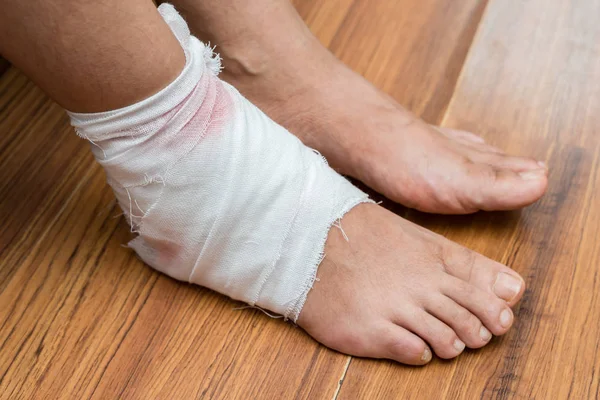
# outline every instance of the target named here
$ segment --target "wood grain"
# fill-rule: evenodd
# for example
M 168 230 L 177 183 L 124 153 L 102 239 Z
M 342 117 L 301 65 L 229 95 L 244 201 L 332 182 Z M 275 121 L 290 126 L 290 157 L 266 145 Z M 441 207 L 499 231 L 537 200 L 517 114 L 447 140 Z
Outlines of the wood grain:
M 293 4 L 300 15 L 311 30 L 324 46 L 329 47 L 331 43 L 355 2 L 355 0 L 292 0 Z
M 600 333 L 600 281 L 599 277 L 600 253 L 597 240 L 600 229 L 598 188 L 600 183 L 600 139 L 597 133 L 600 123 L 597 111 L 600 106 L 600 30 L 596 18 L 600 11 L 600 1 L 544 1 L 492 0 L 487 8 L 444 121 L 445 125 L 480 132 L 491 142 L 515 153 L 531 154 L 548 161 L 551 169 L 549 193 L 538 203 L 519 213 L 480 214 L 473 217 L 428 217 L 412 212 L 413 219 L 465 245 L 513 267 L 527 279 L 528 291 L 516 311 L 517 323 L 511 332 L 480 351 L 468 352 L 453 362 L 436 361 L 426 368 L 416 369 L 372 361 L 352 359 L 339 399 L 377 398 L 512 398 L 593 399 L 599 397 Z
M 399 398 L 558 398 L 590 399 L 599 397 L 600 335 L 600 282 L 598 278 L 600 219 L 600 140 L 596 132 L 600 125 L 600 47 L 600 0 L 507 0 L 423 1 L 355 0 L 294 0 L 295 6 L 321 41 L 353 68 L 427 120 L 482 133 L 492 143 L 517 153 L 530 154 L 548 161 L 552 170 L 550 190 L 542 201 L 522 212 L 486 213 L 463 217 L 428 216 L 397 207 L 399 213 L 518 270 L 530 286 L 516 313 L 518 320 L 513 331 L 481 350 L 467 353 L 452 362 L 435 361 L 426 368 L 410 368 L 387 362 L 350 358 L 322 347 L 297 328 L 252 310 L 233 310 L 240 305 L 208 290 L 176 282 L 149 269 L 122 245 L 132 236 L 118 211 L 100 168 L 94 163 L 86 144 L 75 136 L 63 112 L 14 68 L 0 76 L 0 373 L 0 398 L 228 398 L 386 399 Z
M 11 68 L 0 81 L 0 155 L 0 195 L 2 199 L 0 209 L 0 217 L 2 221 L 0 228 L 0 252 L 4 261 L 12 249 L 22 253 L 22 249 L 31 246 L 36 239 L 46 231 L 48 223 L 54 219 L 63 206 L 62 201 L 55 198 L 56 190 L 64 190 L 66 194 L 72 192 L 81 181 L 82 173 L 93 161 L 87 145 L 75 137 L 63 111 L 51 101 L 33 84 L 15 70 Z M 16 260 L 0 268 L 0 292 L 4 287 L 20 263 Z
M 417 114 L 430 123 L 439 123 L 452 95 L 460 71 L 486 3 L 482 0 L 447 1 L 439 0 L 404 0 L 400 2 L 386 0 L 354 1 L 329 47 L 341 60 Z

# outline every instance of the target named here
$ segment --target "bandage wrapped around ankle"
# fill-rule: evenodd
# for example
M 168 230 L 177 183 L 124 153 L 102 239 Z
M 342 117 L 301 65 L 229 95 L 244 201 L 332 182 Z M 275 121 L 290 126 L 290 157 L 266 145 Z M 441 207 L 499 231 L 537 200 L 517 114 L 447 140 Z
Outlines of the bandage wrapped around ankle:
M 129 223 L 138 236 L 128 244 L 146 263 L 174 278 L 202 285 L 241 301 L 271 310 L 295 321 L 313 284 L 329 230 L 334 223 L 358 203 L 369 201 L 367 196 L 330 168 L 319 154 L 303 145 L 297 138 L 272 121 L 230 86 L 219 79 L 220 62 L 210 49 L 190 34 L 187 25 L 171 5 L 164 4 L 158 9 L 184 49 L 187 62 L 179 77 L 159 93 L 141 102 L 119 110 L 90 114 L 69 113 L 72 123 L 79 135 L 89 140 L 98 162 L 104 167 L 108 180 Z

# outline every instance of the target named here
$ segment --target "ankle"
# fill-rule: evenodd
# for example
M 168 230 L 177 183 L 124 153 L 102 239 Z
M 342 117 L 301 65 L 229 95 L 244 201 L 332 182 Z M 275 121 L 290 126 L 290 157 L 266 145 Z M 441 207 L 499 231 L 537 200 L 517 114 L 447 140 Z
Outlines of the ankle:
M 244 85 L 246 84 L 267 83 L 274 84 L 268 90 L 278 90 L 301 86 L 305 81 L 313 77 L 311 73 L 311 67 L 316 68 L 316 59 L 322 56 L 321 51 L 325 50 L 314 37 L 299 36 L 291 40 L 286 40 L 263 38 L 257 39 L 251 38 L 233 43 L 227 41 L 217 42 L 217 49 L 223 60 L 224 69 L 223 74 L 223 79 Z
M 324 135 L 322 127 L 344 125 L 346 121 L 338 121 L 339 115 L 332 106 L 338 100 L 328 94 L 327 86 L 332 83 L 332 78 L 340 78 L 340 62 L 313 37 L 302 40 L 298 40 L 288 46 L 279 47 L 274 41 L 259 47 L 254 41 L 247 45 L 220 46 L 218 50 L 223 60 L 224 69 L 219 77 L 237 88 L 241 93 L 270 117 L 292 132 L 306 145 L 312 148 L 319 149 L 337 171 L 343 174 L 354 176 L 354 172 L 340 167 L 354 164 L 341 161 L 356 153 L 346 148 L 348 144 L 346 138 L 336 136 L 334 131 Z

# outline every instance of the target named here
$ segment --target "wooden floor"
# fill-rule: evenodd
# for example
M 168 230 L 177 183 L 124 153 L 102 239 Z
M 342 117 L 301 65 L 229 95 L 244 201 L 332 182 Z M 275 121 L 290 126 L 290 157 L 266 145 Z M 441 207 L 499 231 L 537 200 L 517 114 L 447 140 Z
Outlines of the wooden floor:
M 510 333 L 478 351 L 468 351 L 453 362 L 435 360 L 425 368 L 410 368 L 390 362 L 348 357 L 320 346 L 298 328 L 254 311 L 233 311 L 238 304 L 205 289 L 176 282 L 151 270 L 123 246 L 130 234 L 117 209 L 101 169 L 94 163 L 87 144 L 76 137 L 62 111 L 13 67 L 0 76 L 0 398 L 146 399 L 231 398 L 248 399 L 476 399 L 598 399 L 600 390 L 600 0 L 296 0 L 299 11 L 323 43 L 348 64 L 429 122 L 480 132 L 489 142 L 516 154 L 531 155 L 547 161 L 551 168 L 549 192 L 540 202 L 520 212 L 485 213 L 464 217 L 436 217 L 397 209 L 415 221 L 492 258 L 507 263 L 525 277 L 529 288 L 516 311 L 517 321 Z

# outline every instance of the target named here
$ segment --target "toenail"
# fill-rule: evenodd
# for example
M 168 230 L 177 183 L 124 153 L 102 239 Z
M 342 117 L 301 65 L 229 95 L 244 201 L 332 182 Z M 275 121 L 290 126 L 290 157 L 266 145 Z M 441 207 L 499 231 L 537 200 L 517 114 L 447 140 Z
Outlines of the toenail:
M 497 276 L 496 282 L 494 283 L 493 290 L 496 295 L 501 298 L 508 302 L 512 301 L 520 292 L 522 287 L 522 281 L 514 276 L 503 272 L 500 272 Z
M 511 326 L 512 320 L 513 319 L 511 311 L 507 309 L 506 309 L 500 313 L 500 323 L 502 327 L 507 328 Z
M 519 174 L 523 180 L 533 180 L 538 179 L 546 175 L 546 170 L 544 169 L 536 169 L 534 170 L 526 171 L 519 173 Z
M 490 331 L 484 327 L 482 326 L 480 330 L 480 338 L 485 342 L 489 341 L 491 339 L 492 335 Z
M 425 348 L 425 349 L 422 355 L 421 360 L 421 361 L 428 362 L 431 360 L 432 356 L 432 354 L 429 348 Z
M 545 168 L 547 168 L 547 164 L 543 161 L 538 161 L 537 163 L 540 167 Z
M 463 351 L 465 347 L 465 343 L 458 339 L 456 339 L 453 344 L 453 346 L 459 353 Z

